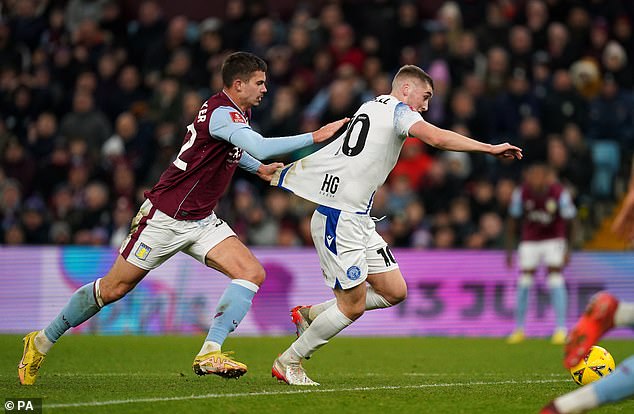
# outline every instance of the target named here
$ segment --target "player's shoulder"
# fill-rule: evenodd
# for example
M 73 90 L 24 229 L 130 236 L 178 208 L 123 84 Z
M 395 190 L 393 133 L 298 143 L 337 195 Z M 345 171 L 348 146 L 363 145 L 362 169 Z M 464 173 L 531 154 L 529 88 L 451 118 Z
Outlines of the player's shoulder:
M 215 122 L 218 122 L 228 124 L 243 124 L 247 126 L 248 122 L 244 115 L 237 109 L 230 105 L 221 105 L 210 109 Z

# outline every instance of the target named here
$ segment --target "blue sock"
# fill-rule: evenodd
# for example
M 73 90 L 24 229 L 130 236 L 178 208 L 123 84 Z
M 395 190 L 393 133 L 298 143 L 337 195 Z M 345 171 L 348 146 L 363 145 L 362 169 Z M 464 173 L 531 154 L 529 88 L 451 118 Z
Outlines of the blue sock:
M 532 278 L 527 278 L 521 277 L 518 283 L 517 289 L 516 308 L 516 327 L 519 329 L 523 329 L 525 324 L 525 320 L 528 303 L 529 292 L 532 282 Z
M 205 341 L 212 341 L 222 345 L 224 341 L 230 332 L 234 331 L 251 307 L 253 297 L 258 290 L 258 286 L 251 282 L 241 279 L 234 279 L 226 289 L 219 301 L 216 308 L 214 317 Z
M 634 356 L 631 356 L 622 362 L 613 373 L 601 379 L 593 384 L 595 390 L 600 404 L 620 401 L 634 394 Z
M 91 282 L 81 287 L 75 291 L 65 306 L 56 318 L 45 328 L 44 332 L 46 336 L 51 342 L 55 343 L 66 331 L 72 327 L 76 327 L 96 314 L 101 308 L 97 302 L 94 290 L 96 282 Z
M 567 307 L 567 293 L 564 280 L 560 273 L 556 272 L 551 272 L 548 277 L 548 283 L 550 290 L 550 295 L 551 301 L 555 314 L 557 328 L 565 328 L 565 324 Z

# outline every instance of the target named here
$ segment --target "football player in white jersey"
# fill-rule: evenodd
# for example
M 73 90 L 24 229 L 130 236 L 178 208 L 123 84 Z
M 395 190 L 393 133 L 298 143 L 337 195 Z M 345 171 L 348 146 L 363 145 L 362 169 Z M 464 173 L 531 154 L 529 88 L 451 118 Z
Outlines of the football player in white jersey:
M 455 151 L 484 152 L 500 158 L 522 159 L 522 150 L 508 143 L 493 145 L 477 141 L 451 131 L 439 128 L 425 121 L 420 113 L 426 111 L 433 94 L 433 79 L 418 66 L 408 65 L 401 68 L 393 78 L 391 95 L 383 95 L 361 105 L 344 132 L 331 143 L 316 152 L 277 171 L 270 184 L 284 188 L 320 205 L 311 219 L 311 232 L 326 283 L 333 290 L 335 298 L 317 305 L 296 307 L 290 312 L 297 327 L 298 339 L 273 362 L 272 375 L 291 385 L 319 385 L 307 376 L 301 364 L 302 360 L 309 357 L 321 346 L 368 310 L 391 307 L 404 300 L 407 293 L 407 287 L 397 263 L 383 238 L 376 232 L 374 223 L 369 214 L 376 189 L 383 183 L 396 163 L 405 139 L 411 135 L 436 148 Z

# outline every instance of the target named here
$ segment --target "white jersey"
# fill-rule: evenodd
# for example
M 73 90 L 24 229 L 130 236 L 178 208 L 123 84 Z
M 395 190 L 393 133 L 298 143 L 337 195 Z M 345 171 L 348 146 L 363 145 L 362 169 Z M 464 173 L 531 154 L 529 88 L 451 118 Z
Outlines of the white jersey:
M 423 119 L 420 114 L 391 95 L 383 95 L 361 105 L 350 122 L 345 132 L 325 147 L 277 171 L 271 184 L 288 190 L 303 198 L 321 205 L 348 212 L 366 214 L 370 211 L 374 195 L 378 187 L 383 184 L 396 163 L 405 140 L 412 125 Z

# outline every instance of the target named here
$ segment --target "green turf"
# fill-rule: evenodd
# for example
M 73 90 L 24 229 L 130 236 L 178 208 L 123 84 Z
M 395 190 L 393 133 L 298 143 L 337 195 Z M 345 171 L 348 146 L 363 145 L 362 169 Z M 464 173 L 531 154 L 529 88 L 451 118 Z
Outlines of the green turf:
M 236 350 L 236 358 L 250 366 L 247 375 L 238 380 L 225 380 L 214 376 L 198 377 L 191 371 L 191 363 L 202 342 L 203 337 L 154 337 L 88 336 L 68 335 L 47 356 L 36 386 L 25 387 L 18 385 L 16 369 L 22 351 L 21 338 L 14 335 L 0 335 L 0 389 L 3 397 L 40 397 L 44 399 L 44 412 L 93 413 L 163 412 L 176 413 L 343 413 L 535 413 L 554 396 L 578 388 L 560 365 L 561 348 L 551 345 L 545 340 L 531 340 L 511 347 L 499 339 L 395 338 L 336 338 L 305 364 L 311 378 L 321 383 L 321 387 L 301 388 L 278 383 L 270 375 L 271 362 L 290 342 L 292 338 L 229 338 L 224 348 Z M 634 341 L 603 341 L 618 362 L 634 352 Z M 634 400 L 598 409 L 596 413 L 634 412 Z

